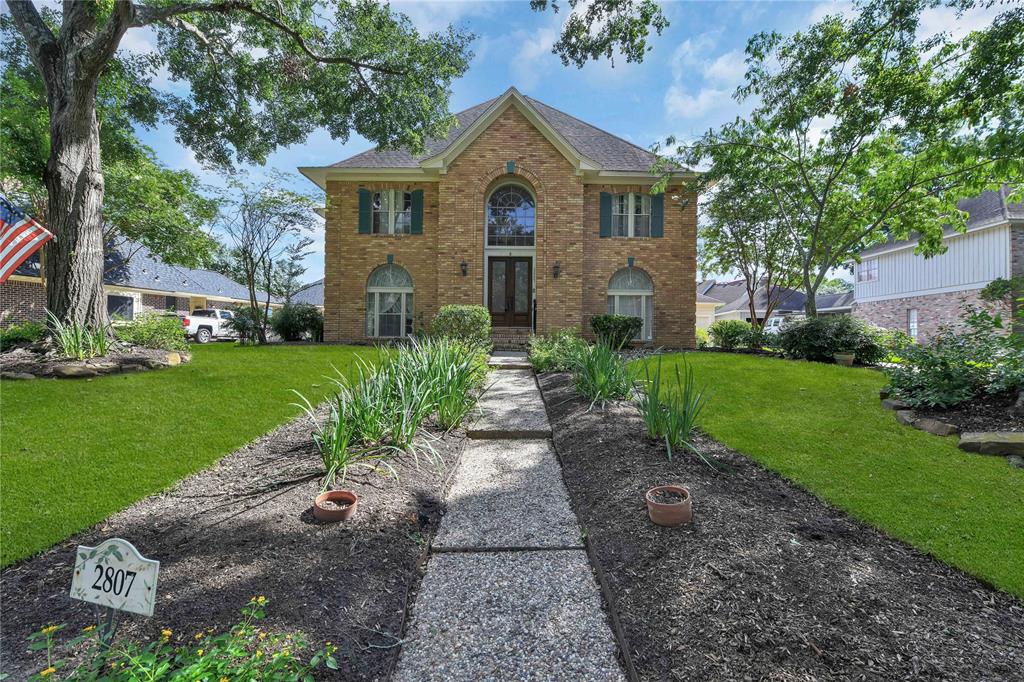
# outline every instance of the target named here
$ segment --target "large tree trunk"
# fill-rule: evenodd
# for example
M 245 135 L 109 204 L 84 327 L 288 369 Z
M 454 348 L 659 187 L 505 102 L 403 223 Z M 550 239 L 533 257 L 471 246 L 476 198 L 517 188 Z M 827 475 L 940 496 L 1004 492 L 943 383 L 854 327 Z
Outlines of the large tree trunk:
M 95 97 L 94 88 L 89 94 L 64 103 L 51 117 L 51 150 L 45 178 L 49 196 L 48 225 L 57 239 L 50 245 L 46 264 L 48 309 L 61 320 L 73 321 L 95 327 L 107 325 L 107 316 L 103 282 L 103 234 L 101 214 L 104 194 L 103 177 L 100 168 L 99 130 L 94 105 Z

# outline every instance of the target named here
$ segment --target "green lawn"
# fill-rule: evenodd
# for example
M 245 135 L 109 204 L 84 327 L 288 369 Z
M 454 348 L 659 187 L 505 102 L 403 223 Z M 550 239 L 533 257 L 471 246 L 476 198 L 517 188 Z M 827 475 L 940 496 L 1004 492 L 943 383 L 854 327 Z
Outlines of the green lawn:
M 700 381 L 709 385 L 714 397 L 700 420 L 702 430 L 732 448 L 744 453 L 856 517 L 1002 589 L 1024 597 L 1024 471 L 1010 467 L 1004 458 L 967 454 L 957 450 L 955 438 L 936 437 L 896 423 L 892 413 L 879 407 L 878 391 L 886 382 L 884 375 L 877 371 L 731 354 L 693 353 L 686 355 Z M 667 370 L 683 356 L 665 357 Z
M 4 381 L 0 393 L 0 561 L 3 565 L 40 551 L 141 498 L 164 489 L 298 414 L 290 388 L 300 390 L 313 400 L 330 390 L 324 374 L 333 374 L 332 364 L 343 371 L 351 367 L 357 354 L 375 357 L 373 349 L 332 346 L 290 346 L 244 347 L 218 344 L 195 347 L 191 364 L 166 370 L 82 380 L 39 380 L 28 382 Z

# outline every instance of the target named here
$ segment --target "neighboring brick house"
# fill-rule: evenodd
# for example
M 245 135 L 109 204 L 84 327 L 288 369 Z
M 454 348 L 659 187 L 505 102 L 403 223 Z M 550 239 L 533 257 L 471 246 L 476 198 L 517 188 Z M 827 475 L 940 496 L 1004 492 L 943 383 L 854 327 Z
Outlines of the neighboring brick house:
M 106 253 L 104 281 L 108 315 L 131 319 L 140 312 L 170 312 L 183 315 L 200 308 L 228 309 L 248 305 L 248 295 L 246 287 L 219 273 L 208 270 L 187 268 L 163 263 L 144 247 L 129 245 L 134 254 L 125 262 L 118 250 Z M 0 326 L 4 327 L 29 320 L 43 322 L 46 317 L 46 297 L 40 273 L 38 253 L 24 262 L 0 288 Z M 276 297 L 272 297 L 272 308 L 280 303 Z M 260 301 L 266 296 L 260 293 Z
M 308 167 L 299 169 L 327 194 L 324 299 L 326 341 L 357 341 L 404 336 L 428 325 L 441 304 L 484 304 L 490 310 L 497 340 L 504 344 L 563 327 L 580 327 L 589 335 L 589 318 L 611 310 L 643 317 L 643 340 L 665 346 L 692 347 L 695 339 L 696 199 L 673 186 L 664 194 L 651 196 L 653 155 L 645 150 L 509 88 L 503 95 L 456 114 L 458 123 L 444 139 L 427 141 L 427 152 L 417 158 L 404 151 L 371 150 L 327 167 Z
M 889 242 L 863 251 L 856 267 L 854 315 L 878 326 L 901 329 L 922 341 L 927 341 L 944 325 L 956 326 L 962 322 L 961 315 L 964 304 L 981 305 L 979 291 L 994 279 L 1024 275 L 1024 203 L 1008 203 L 1009 189 L 998 191 L 988 191 L 977 197 L 961 201 L 958 206 L 969 213 L 966 232 L 947 230 L 944 241 L 948 249 L 945 253 L 928 258 L 915 254 L 916 239 Z

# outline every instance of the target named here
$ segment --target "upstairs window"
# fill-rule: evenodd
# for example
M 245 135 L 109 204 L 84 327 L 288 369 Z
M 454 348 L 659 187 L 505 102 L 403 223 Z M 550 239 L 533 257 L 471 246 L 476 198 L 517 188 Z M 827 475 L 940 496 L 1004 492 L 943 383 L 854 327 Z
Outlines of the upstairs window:
M 858 264 L 857 269 L 857 282 L 867 282 L 876 281 L 878 278 L 878 263 L 877 259 L 866 259 Z
M 487 203 L 487 246 L 533 246 L 535 233 L 535 200 L 527 189 L 519 185 L 507 184 L 496 189 L 489 197 Z
M 372 232 L 376 234 L 410 234 L 412 221 L 412 193 L 399 190 L 383 190 L 372 193 Z
M 650 237 L 651 208 L 651 196 L 646 194 L 632 193 L 625 193 L 612 195 L 612 236 L 627 237 Z

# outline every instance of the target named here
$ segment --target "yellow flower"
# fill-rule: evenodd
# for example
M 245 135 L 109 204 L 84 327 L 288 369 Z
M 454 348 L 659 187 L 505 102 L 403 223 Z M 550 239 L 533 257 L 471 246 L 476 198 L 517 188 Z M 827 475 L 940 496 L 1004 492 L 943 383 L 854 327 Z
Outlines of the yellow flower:
M 162 636 L 164 640 L 165 641 L 169 639 L 173 633 L 171 629 L 163 629 L 161 632 Z
M 230 680 L 226 677 L 221 677 L 219 681 L 220 682 L 230 682 Z
M 44 635 L 48 635 L 59 629 L 59 626 L 55 625 L 50 625 L 42 629 L 41 633 Z
M 203 655 L 204 651 L 203 649 L 198 649 L 198 651 L 197 652 L 200 657 Z
M 264 605 L 267 601 L 265 596 L 261 595 L 256 598 L 256 600 L 257 604 L 262 605 Z
M 258 658 L 262 657 L 264 655 L 263 654 L 262 650 L 257 649 L 255 653 L 255 657 Z
M 201 631 L 194 636 L 195 641 L 196 640 L 198 640 L 202 638 L 203 637 L 203 633 Z
M 44 669 L 39 672 L 41 677 L 46 677 L 56 672 L 56 668 L 51 666 Z
M 262 631 L 261 630 L 258 634 L 258 638 L 263 641 L 266 637 L 266 633 Z
M 86 627 L 83 629 L 83 632 L 90 632 L 94 630 L 96 626 L 95 625 L 91 625 Z

